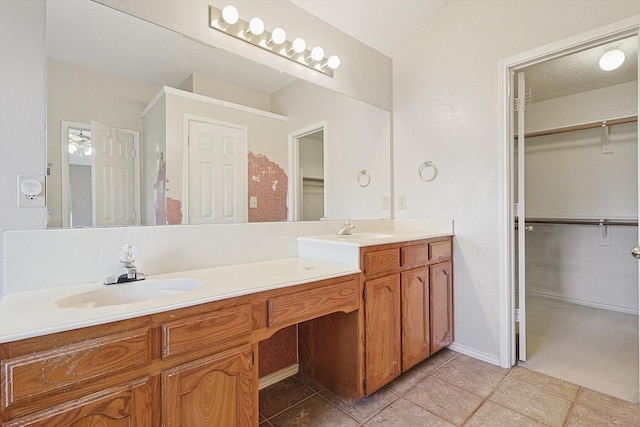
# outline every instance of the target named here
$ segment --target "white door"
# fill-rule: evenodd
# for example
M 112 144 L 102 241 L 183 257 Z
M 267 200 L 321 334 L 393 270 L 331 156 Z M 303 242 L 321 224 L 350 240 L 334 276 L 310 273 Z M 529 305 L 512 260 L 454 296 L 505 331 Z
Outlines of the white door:
M 132 134 L 118 131 L 102 123 L 91 121 L 93 148 L 92 176 L 93 182 L 93 213 L 95 226 L 113 226 L 132 225 L 136 224 L 135 192 L 134 139 Z
M 247 170 L 246 129 L 239 127 L 195 120 L 188 120 L 188 224 L 247 222 L 247 191 L 246 178 Z
M 517 313 L 519 340 L 519 360 L 526 361 L 526 303 L 525 292 L 526 288 L 525 277 L 525 266 L 526 262 L 525 245 L 525 233 L 526 229 L 525 208 L 525 135 L 524 127 L 525 121 L 525 99 L 526 95 L 525 86 L 525 77 L 523 72 L 517 73 L 517 100 L 516 104 L 517 108 L 517 167 L 518 171 L 517 178 L 517 208 L 518 230 L 518 306 Z

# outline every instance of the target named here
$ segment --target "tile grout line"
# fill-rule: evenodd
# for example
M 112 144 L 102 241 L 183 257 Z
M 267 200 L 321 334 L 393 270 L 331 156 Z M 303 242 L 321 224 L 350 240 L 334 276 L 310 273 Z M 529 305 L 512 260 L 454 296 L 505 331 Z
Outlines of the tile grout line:
M 486 402 L 490 401 L 492 403 L 503 406 L 489 400 L 493 395 L 507 379 L 513 373 L 514 369 L 512 366 L 507 373 L 486 397 L 483 397 L 484 400 L 478 406 L 460 426 L 463 426 L 470 421 L 477 412 L 478 412 L 480 408 L 484 406 Z M 509 409 L 508 407 L 504 409 Z
M 578 404 L 578 398 L 580 394 L 582 391 L 583 387 L 578 385 L 578 391 L 576 394 L 575 398 L 570 407 L 567 413 L 566 417 L 564 421 L 563 426 L 564 427 L 568 426 L 573 414 L 575 408 Z

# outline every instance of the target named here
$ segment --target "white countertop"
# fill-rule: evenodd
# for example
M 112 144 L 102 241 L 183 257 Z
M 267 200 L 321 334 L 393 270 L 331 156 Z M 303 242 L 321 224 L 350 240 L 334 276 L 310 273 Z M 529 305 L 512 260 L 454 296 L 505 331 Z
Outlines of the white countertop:
M 297 241 L 328 243 L 342 245 L 349 245 L 358 247 L 379 245 L 441 237 L 454 235 L 451 233 L 447 233 L 427 231 L 411 231 L 381 230 L 383 231 L 363 232 L 354 232 L 349 235 L 339 235 L 335 234 L 308 236 L 304 236 L 298 237 Z
M 361 272 L 357 267 L 339 265 L 308 259 L 294 257 L 281 259 L 155 275 L 147 278 L 158 280 L 180 278 L 197 279 L 203 284 L 194 290 L 168 297 L 127 304 L 88 308 L 61 308 L 55 303 L 63 298 L 86 292 L 104 289 L 105 285 L 97 283 L 60 287 L 43 290 L 10 294 L 0 298 L 0 343 L 106 323 L 195 305 L 213 301 L 332 278 Z M 111 285 L 112 286 L 127 286 L 127 284 Z

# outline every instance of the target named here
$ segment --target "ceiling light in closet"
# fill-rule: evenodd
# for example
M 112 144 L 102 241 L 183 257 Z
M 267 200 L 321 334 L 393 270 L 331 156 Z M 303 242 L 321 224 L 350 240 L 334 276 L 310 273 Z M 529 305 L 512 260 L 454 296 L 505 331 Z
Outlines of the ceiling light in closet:
M 609 71 L 614 70 L 620 67 L 624 63 L 625 59 L 625 54 L 619 49 L 614 49 L 606 52 L 602 55 L 599 61 L 599 65 L 602 70 Z

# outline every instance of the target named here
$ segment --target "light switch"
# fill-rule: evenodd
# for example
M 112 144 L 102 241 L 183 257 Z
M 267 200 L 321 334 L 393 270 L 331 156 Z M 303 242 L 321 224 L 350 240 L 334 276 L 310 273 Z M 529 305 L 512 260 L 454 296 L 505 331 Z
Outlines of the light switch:
M 258 200 L 256 196 L 252 196 L 250 197 L 249 206 L 251 208 L 257 208 L 258 206 Z
M 401 209 L 407 209 L 407 206 L 406 195 L 400 195 L 398 201 L 398 208 Z
M 382 209 L 385 210 L 389 210 L 390 208 L 390 200 L 389 196 L 382 196 Z

